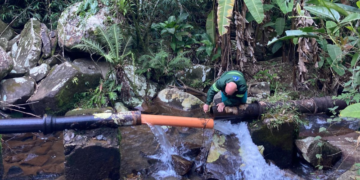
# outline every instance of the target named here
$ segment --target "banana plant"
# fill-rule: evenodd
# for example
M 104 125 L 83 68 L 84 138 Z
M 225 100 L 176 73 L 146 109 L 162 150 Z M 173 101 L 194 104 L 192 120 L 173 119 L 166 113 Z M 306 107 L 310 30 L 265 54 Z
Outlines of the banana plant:
M 310 1 L 316 6 L 306 6 L 303 8 L 307 10 L 312 14 L 317 16 L 313 18 L 319 18 L 325 20 L 325 26 L 320 28 L 312 27 L 308 27 L 285 31 L 286 35 L 280 38 L 275 38 L 268 43 L 268 45 L 281 41 L 291 39 L 295 41 L 301 37 L 305 37 L 316 38 L 323 52 L 320 56 L 320 60 L 317 65 L 320 68 L 325 65 L 331 68 L 333 72 L 342 77 L 347 71 L 353 72 L 358 67 L 357 64 L 360 58 L 360 37 L 359 30 L 355 28 L 353 22 L 359 20 L 360 20 L 360 13 L 354 10 L 355 7 L 344 5 L 339 6 L 333 3 L 322 0 L 317 0 L 315 1 Z M 345 62 L 351 59 L 351 69 L 344 66 Z M 298 14 L 303 14 L 299 8 L 297 8 Z M 342 20 L 340 15 L 341 15 L 347 15 Z M 342 33 L 347 31 L 350 33 Z

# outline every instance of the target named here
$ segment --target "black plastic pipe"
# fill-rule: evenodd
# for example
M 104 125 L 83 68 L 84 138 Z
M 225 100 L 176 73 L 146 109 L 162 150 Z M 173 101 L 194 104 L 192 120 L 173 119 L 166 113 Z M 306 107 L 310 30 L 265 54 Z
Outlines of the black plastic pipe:
M 131 111 L 127 112 L 123 112 L 115 114 L 109 113 L 100 113 L 91 115 L 83 116 L 56 117 L 46 115 L 42 118 L 33 118 L 11 119 L 0 119 L 0 134 L 14 133 L 35 132 L 42 132 L 46 134 L 56 131 L 59 131 L 67 129 L 93 129 L 101 127 L 115 127 L 131 125 L 141 125 L 141 113 L 137 111 Z

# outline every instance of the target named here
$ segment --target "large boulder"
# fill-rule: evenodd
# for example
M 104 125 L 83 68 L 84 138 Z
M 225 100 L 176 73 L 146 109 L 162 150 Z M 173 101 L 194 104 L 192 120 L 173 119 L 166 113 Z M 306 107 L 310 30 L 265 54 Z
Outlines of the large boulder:
M 263 145 L 265 149 L 264 152 L 264 156 L 266 160 L 270 160 L 274 162 L 278 166 L 281 168 L 288 168 L 292 165 L 292 161 L 295 150 L 294 142 L 296 133 L 295 132 L 295 123 L 291 121 L 289 122 L 285 122 L 275 127 L 270 126 L 270 122 L 266 121 L 269 119 L 267 119 L 262 122 L 259 122 L 252 126 L 250 130 L 252 139 L 255 144 L 259 145 Z
M 308 137 L 304 139 L 297 139 L 295 143 L 300 152 L 301 152 L 304 159 L 315 167 L 319 165 L 323 166 L 324 169 L 328 169 L 333 167 L 337 161 L 341 159 L 342 155 L 342 151 L 338 147 L 334 146 L 327 142 L 322 140 L 318 140 L 313 137 Z M 317 157 L 317 156 L 321 155 L 321 157 Z M 320 160 L 319 162 L 319 158 L 321 158 Z
M 161 90 L 158 94 L 154 101 L 154 106 L 151 107 L 156 107 L 156 111 L 158 111 L 158 113 L 165 114 L 171 113 L 171 115 L 181 116 L 192 117 L 203 117 L 202 106 L 205 103 L 201 101 L 201 100 L 194 96 L 190 94 L 177 89 L 170 89 L 166 88 L 168 89 Z
M 28 77 L 19 77 L 21 78 L 17 78 L 7 79 L 3 80 L 0 85 L 0 90 L 1 100 L 6 102 L 12 104 L 24 103 L 33 93 L 35 89 L 35 82 L 32 78 Z
M 176 74 L 177 77 L 183 81 L 186 85 L 197 89 L 201 91 L 204 90 L 205 87 L 211 85 L 211 83 L 214 77 L 214 73 L 211 67 L 202 65 L 195 65 L 191 67 L 184 70 L 186 71 L 181 71 Z
M 14 65 L 12 58 L 6 53 L 4 49 L 0 47 L 0 80 L 4 78 L 12 69 L 13 67 L 13 63 Z
M 95 64 L 91 61 L 83 59 L 78 59 L 73 62 L 74 63 L 66 62 L 60 65 L 56 65 L 52 68 L 47 77 L 40 82 L 36 91 L 32 97 L 27 102 L 38 102 L 30 105 L 31 109 L 37 114 L 44 114 L 45 112 L 55 114 L 59 114 L 63 113 L 73 107 L 74 99 L 74 94 L 86 91 L 91 88 L 95 88 L 99 83 L 101 75 L 100 71 L 96 68 Z
M 15 36 L 15 34 L 14 30 L 5 23 L 4 22 L 0 20 L 0 32 L 1 34 L 2 32 L 1 37 L 7 39 L 5 40 L 9 40 Z
M 59 19 L 57 28 L 58 32 L 58 42 L 60 47 L 65 47 L 70 52 L 73 47 L 81 42 L 82 38 L 87 38 L 94 33 L 97 27 L 104 28 L 108 24 L 114 24 L 112 23 L 105 23 L 109 21 L 109 20 L 118 24 L 118 20 L 114 19 L 109 13 L 109 7 L 104 5 L 100 7 L 99 11 L 95 14 L 87 13 L 86 18 L 78 14 L 79 9 L 83 2 L 79 2 L 74 4 L 63 11 Z
M 41 51 L 42 43 L 40 35 L 41 25 L 39 21 L 33 18 L 31 18 L 25 25 L 25 26 L 21 33 L 20 38 L 17 49 L 15 52 L 14 59 L 14 68 L 13 70 L 18 73 L 21 72 L 25 72 L 36 65 L 40 57 Z
M 130 97 L 125 97 L 123 101 L 125 105 L 129 106 L 130 107 L 134 107 L 137 109 L 141 109 L 142 104 L 143 104 L 145 99 L 152 99 L 155 95 L 157 87 L 157 85 L 156 84 L 148 81 L 147 80 L 143 75 L 139 75 L 135 73 L 136 69 L 137 68 L 131 65 L 126 65 L 124 68 L 125 73 L 130 87 L 130 90 L 122 90 L 122 92 L 128 92 Z

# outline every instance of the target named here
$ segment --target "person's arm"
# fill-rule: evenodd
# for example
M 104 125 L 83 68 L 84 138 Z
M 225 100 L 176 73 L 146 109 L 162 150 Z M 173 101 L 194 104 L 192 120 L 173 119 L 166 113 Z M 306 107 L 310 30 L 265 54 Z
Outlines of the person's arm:
M 218 81 L 214 83 L 210 88 L 207 93 L 207 97 L 206 102 L 207 105 L 210 105 L 213 100 L 213 99 L 217 92 L 218 93 L 220 91 L 219 86 L 217 84 Z

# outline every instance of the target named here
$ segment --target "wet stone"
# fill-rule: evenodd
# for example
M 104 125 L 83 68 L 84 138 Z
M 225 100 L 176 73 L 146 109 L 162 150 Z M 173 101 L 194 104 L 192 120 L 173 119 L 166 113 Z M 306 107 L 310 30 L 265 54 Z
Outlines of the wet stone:
M 172 162 L 175 170 L 177 174 L 184 176 L 182 175 L 184 175 L 190 171 L 193 164 L 193 161 L 190 161 L 178 155 L 172 155 Z
M 120 161 L 119 138 L 119 132 L 117 128 L 96 128 L 98 129 L 76 131 L 74 130 L 65 130 L 64 133 L 65 175 L 65 179 L 114 179 L 118 180 L 120 177 Z M 75 116 L 78 115 L 88 115 L 93 113 L 93 111 L 88 111 L 80 110 L 78 111 L 71 111 L 67 115 Z M 110 109 L 105 108 L 101 112 L 108 111 Z
M 295 149 L 294 143 L 295 137 L 295 123 L 291 122 L 281 124 L 278 128 L 269 128 L 265 122 L 260 122 L 255 126 L 251 127 L 250 131 L 253 142 L 257 145 L 263 145 L 265 149 L 263 155 L 266 160 L 270 160 L 274 162 L 274 164 L 281 168 L 287 168 L 291 166 Z

